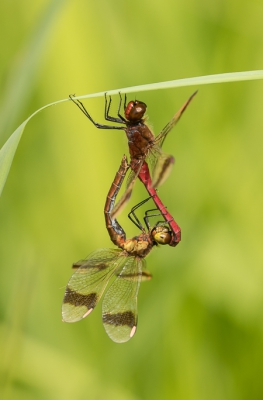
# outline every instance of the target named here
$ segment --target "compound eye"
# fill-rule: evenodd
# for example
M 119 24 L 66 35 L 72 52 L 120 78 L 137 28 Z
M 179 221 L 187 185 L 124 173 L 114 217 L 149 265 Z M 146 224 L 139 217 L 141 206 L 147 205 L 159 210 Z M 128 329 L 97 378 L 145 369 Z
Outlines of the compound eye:
M 168 228 L 164 226 L 160 226 L 155 228 L 154 228 L 152 232 L 152 235 L 155 242 L 162 245 L 169 244 L 171 240 L 172 235 Z
M 147 105 L 144 103 L 140 101 L 130 101 L 127 106 L 125 110 L 125 116 L 128 121 L 132 122 L 136 122 L 140 121 L 143 117 L 146 111 Z

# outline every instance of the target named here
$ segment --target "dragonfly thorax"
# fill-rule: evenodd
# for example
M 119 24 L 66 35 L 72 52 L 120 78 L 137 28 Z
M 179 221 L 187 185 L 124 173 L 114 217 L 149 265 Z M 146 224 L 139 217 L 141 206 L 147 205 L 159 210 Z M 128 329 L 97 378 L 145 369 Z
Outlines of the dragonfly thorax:
M 141 234 L 140 236 L 130 239 L 126 240 L 122 247 L 128 254 L 140 257 L 145 257 L 151 250 L 153 246 L 153 243 L 150 238 L 149 235 Z
M 125 130 L 127 136 L 131 160 L 136 159 L 145 159 L 149 152 L 149 150 L 152 146 L 155 138 L 154 135 L 148 127 L 147 125 L 143 124 L 138 124 L 135 126 L 127 126 Z

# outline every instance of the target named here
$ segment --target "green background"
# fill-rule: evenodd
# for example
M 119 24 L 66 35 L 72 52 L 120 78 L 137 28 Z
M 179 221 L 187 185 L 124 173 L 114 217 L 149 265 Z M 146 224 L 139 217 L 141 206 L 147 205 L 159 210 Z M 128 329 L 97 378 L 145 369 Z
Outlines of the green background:
M 127 146 L 124 132 L 96 130 L 72 103 L 64 103 L 46 110 L 30 120 L 19 146 L 0 202 L 0 345 L 1 399 L 82 399 L 137 400 L 141 399 L 220 400 L 263 399 L 263 182 L 262 136 L 263 120 L 262 105 L 263 81 L 252 81 L 158 91 L 129 95 L 129 99 L 138 98 L 148 104 L 149 121 L 157 134 L 194 90 L 199 89 L 199 93 L 165 143 L 164 150 L 175 155 L 176 164 L 170 177 L 160 189 L 159 194 L 182 229 L 182 241 L 177 248 L 161 247 L 148 256 L 147 264 L 154 277 L 152 281 L 142 284 L 139 296 L 139 325 L 135 337 L 126 344 L 116 345 L 106 336 L 101 321 L 101 305 L 85 320 L 75 324 L 61 323 L 61 304 L 66 284 L 71 275 L 71 265 L 99 247 L 112 247 L 104 224 L 103 208 L 108 189 Z M 263 69 L 263 9 L 261 1 L 148 1 L 56 1 L 2 0 L 0 6 L 1 146 L 16 127 L 38 108 L 53 101 L 65 98 L 72 92 L 79 95 L 130 86 L 210 74 Z M 129 238 L 139 232 L 126 217 L 130 207 L 147 196 L 144 189 L 138 181 L 129 205 L 119 219 Z M 96 120 L 103 121 L 103 98 L 85 100 L 87 107 Z

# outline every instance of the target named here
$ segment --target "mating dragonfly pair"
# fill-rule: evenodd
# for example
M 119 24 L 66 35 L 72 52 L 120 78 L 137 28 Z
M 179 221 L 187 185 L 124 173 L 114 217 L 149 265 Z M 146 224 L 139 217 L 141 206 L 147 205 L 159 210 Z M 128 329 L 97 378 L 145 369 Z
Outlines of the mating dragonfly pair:
M 111 240 L 120 249 L 99 249 L 92 253 L 85 259 L 73 264 L 75 271 L 67 285 L 62 307 L 62 316 L 64 322 L 76 322 L 88 316 L 93 310 L 106 290 L 102 305 L 102 321 L 107 334 L 114 341 L 119 343 L 128 341 L 133 337 L 136 331 L 138 318 L 137 309 L 137 300 L 140 282 L 151 279 L 151 275 L 146 269 L 145 258 L 155 245 L 168 244 L 173 247 L 177 245 L 181 239 L 181 232 L 180 228 L 157 194 L 156 189 L 167 177 L 174 162 L 173 156 L 163 153 L 162 146 L 167 135 L 178 121 L 197 91 L 185 103 L 156 138 L 145 123 L 144 115 L 147 107 L 142 101 L 130 101 L 126 106 L 126 94 L 124 102 L 124 118 L 121 114 L 122 99 L 121 95 L 117 114 L 118 118 L 109 115 L 111 104 L 111 96 L 108 101 L 105 93 L 105 107 L 104 116 L 107 120 L 121 125 L 115 126 L 99 124 L 92 119 L 82 102 L 70 95 L 71 99 L 98 129 L 113 129 L 124 130 L 129 141 L 130 164 L 124 155 L 121 164 L 108 193 L 104 210 L 106 226 Z M 126 234 L 116 218 L 129 199 L 135 182 L 137 178 L 143 183 L 150 197 L 133 207 L 128 216 L 141 232 L 138 236 L 131 239 L 126 239 Z M 144 219 L 146 230 L 134 212 L 150 199 L 154 200 L 157 209 L 146 211 Z M 116 205 L 116 199 L 125 177 L 129 169 L 126 190 Z M 162 216 L 163 220 L 158 222 L 151 228 L 149 218 Z M 149 164 L 152 170 L 152 176 L 149 170 Z M 107 290 L 110 280 L 112 282 Z

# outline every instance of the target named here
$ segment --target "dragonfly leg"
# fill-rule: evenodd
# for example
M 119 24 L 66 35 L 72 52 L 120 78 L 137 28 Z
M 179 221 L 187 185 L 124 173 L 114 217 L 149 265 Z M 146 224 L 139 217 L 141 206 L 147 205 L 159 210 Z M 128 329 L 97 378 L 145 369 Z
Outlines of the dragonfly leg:
M 149 218 L 154 217 L 163 216 L 163 215 L 158 208 L 154 208 L 156 209 L 151 209 L 146 211 L 145 213 L 144 220 L 145 224 L 149 230 L 151 229 L 150 227 Z M 159 221 L 154 225 L 156 226 L 163 225 L 163 222 L 165 221 Z M 149 214 L 150 212 L 154 212 L 152 211 L 160 211 L 157 213 L 153 214 Z
M 119 96 L 120 98 L 118 110 L 117 114 L 121 120 L 125 123 L 127 122 L 125 118 L 122 116 L 120 112 L 122 103 L 122 97 L 121 92 L 119 92 Z M 126 95 L 125 93 L 124 109 L 125 111 L 126 105 Z
M 145 230 L 142 225 L 140 221 L 136 215 L 135 212 L 136 208 L 137 209 L 148 201 L 148 200 L 152 198 L 150 197 L 142 201 L 133 207 L 128 215 L 128 217 L 138 228 L 144 232 Z M 147 227 L 148 229 L 148 225 L 146 225 Z
M 95 126 L 99 129 L 110 129 L 119 130 L 123 130 L 127 127 L 123 126 L 113 126 L 101 124 L 95 122 L 85 107 L 83 103 L 79 100 L 74 98 L 75 97 L 74 95 L 70 95 L 69 97 L 70 99 L 83 113 L 93 124 Z M 117 122 L 119 121 L 115 121 L 110 119 L 110 121 Z M 120 123 L 122 123 L 121 121 Z
M 122 124 L 127 122 L 126 121 L 123 117 L 121 117 L 119 114 L 120 104 L 118 110 L 118 116 L 122 118 L 120 118 L 113 117 L 109 115 L 111 104 L 112 99 L 110 95 L 109 98 L 109 104 L 107 104 L 107 93 L 105 93 L 105 114 L 104 112 L 105 120 L 107 120 L 113 122 Z

